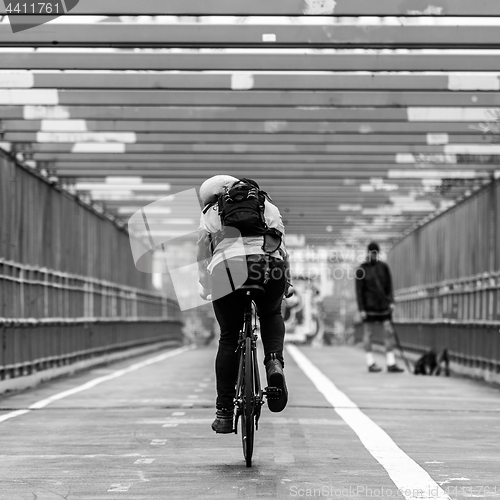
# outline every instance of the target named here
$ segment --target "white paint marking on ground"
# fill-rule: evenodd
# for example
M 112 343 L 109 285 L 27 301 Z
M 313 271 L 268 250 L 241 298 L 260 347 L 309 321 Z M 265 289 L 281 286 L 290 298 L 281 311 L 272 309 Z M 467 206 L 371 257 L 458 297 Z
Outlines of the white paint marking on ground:
M 441 485 L 450 483 L 452 481 L 470 481 L 470 479 L 468 478 L 463 477 L 460 477 L 456 478 L 450 478 L 444 481 L 440 481 L 439 484 Z
M 108 492 L 128 492 L 131 486 L 131 484 L 112 484 L 110 488 L 109 487 Z
M 167 424 L 163 424 L 162 427 L 174 427 L 178 426 L 178 423 L 165 423 Z
M 194 395 L 190 395 L 189 394 L 188 399 L 196 399 L 200 396 Z
M 133 464 L 141 465 L 145 464 L 149 464 L 153 463 L 156 459 L 139 459 Z
M 180 407 L 184 407 L 189 408 L 194 406 L 193 403 L 184 403 L 180 405 L 182 406 Z
M 166 444 L 167 440 L 165 439 L 153 439 L 150 444 L 154 446 L 161 446 Z
M 416 499 L 450 500 L 450 498 L 440 486 L 431 478 L 429 474 L 399 448 L 389 435 L 359 409 L 357 405 L 335 386 L 331 380 L 327 377 L 296 347 L 289 345 L 287 350 L 294 360 L 316 387 L 317 389 L 334 408 L 336 413 L 351 427 L 367 450 L 384 468 L 393 482 L 407 500 Z
M 183 412 L 174 412 L 173 411 L 172 416 L 183 416 L 187 413 Z
M 100 384 L 120 377 L 127 374 L 177 355 L 185 352 L 194 348 L 194 346 L 188 346 L 176 349 L 131 365 L 128 367 L 115 371 L 108 375 L 96 378 L 72 389 L 67 390 L 54 395 L 30 405 L 28 409 L 14 411 L 0 416 L 0 422 L 28 413 L 32 410 L 43 408 L 54 402 L 92 388 Z

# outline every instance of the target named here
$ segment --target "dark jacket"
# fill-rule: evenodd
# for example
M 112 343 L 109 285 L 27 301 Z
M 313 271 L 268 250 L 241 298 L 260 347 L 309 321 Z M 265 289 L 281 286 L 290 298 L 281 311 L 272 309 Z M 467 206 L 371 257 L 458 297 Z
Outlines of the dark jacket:
M 383 312 L 388 311 L 390 304 L 394 302 L 393 296 L 392 277 L 388 265 L 380 261 L 371 262 L 366 260 L 356 271 L 356 293 L 359 310 L 369 312 Z M 378 285 L 375 276 L 378 278 L 379 283 Z

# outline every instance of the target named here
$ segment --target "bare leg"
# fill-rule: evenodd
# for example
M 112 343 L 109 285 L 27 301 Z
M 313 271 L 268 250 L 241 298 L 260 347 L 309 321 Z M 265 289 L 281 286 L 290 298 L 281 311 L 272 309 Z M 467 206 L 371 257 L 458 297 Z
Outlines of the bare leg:
M 373 323 L 364 322 L 363 327 L 364 347 L 366 355 L 366 360 L 368 367 L 372 366 L 375 362 L 372 351 Z

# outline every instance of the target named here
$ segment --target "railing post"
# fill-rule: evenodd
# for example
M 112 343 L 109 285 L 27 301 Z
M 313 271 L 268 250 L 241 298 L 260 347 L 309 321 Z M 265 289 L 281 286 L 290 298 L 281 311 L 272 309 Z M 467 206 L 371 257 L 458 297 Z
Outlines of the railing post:
M 24 275 L 25 271 L 22 267 L 19 272 L 20 292 L 20 309 L 19 314 L 21 318 L 25 318 L 25 301 L 24 280 Z

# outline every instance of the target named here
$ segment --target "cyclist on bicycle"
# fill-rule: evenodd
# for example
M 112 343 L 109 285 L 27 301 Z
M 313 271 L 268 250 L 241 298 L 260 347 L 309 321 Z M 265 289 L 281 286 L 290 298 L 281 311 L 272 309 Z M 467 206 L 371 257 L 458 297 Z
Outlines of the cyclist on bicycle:
M 212 296 L 215 315 L 221 330 L 215 365 L 217 397 L 216 402 L 216 416 L 211 428 L 218 433 L 233 433 L 233 420 L 235 389 L 238 369 L 238 355 L 237 351 L 239 332 L 242 326 L 245 301 L 244 297 L 233 291 L 244 283 L 259 283 L 265 288 L 265 295 L 255 298 L 265 356 L 264 361 L 269 386 L 281 389 L 281 396 L 277 399 L 268 399 L 269 411 L 280 412 L 286 407 L 288 396 L 283 369 L 284 365 L 283 350 L 285 328 L 281 310 L 282 297 L 290 291 L 288 255 L 284 243 L 284 228 L 279 210 L 253 179 L 238 179 L 232 176 L 218 175 L 206 180 L 200 188 L 200 197 L 204 207 L 201 217 L 199 232 L 198 253 L 199 280 L 201 287 L 200 295 L 204 298 Z M 245 221 L 244 229 L 234 231 L 234 227 L 224 224 L 236 219 Z M 231 215 L 225 215 L 224 199 L 231 201 Z M 240 207 L 231 198 L 245 198 Z M 260 223 L 255 212 L 260 205 L 262 223 Z M 270 242 L 274 243 L 274 251 L 267 246 Z M 230 274 L 231 289 L 226 288 Z M 243 264 L 245 273 L 239 273 Z M 246 195 L 237 197 L 238 193 Z

